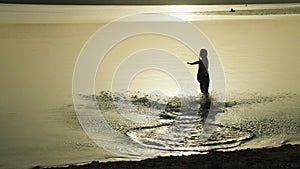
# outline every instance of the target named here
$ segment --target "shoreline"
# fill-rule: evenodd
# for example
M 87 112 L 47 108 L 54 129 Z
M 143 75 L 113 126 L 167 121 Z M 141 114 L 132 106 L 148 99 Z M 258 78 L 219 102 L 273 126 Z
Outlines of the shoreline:
M 298 7 L 283 8 L 275 9 L 245 9 L 247 8 L 242 9 L 236 8 L 231 8 L 235 11 L 231 12 L 230 10 L 225 11 L 221 11 L 205 12 L 207 11 L 199 12 L 194 12 L 195 14 L 206 15 L 216 15 L 239 16 L 252 16 L 271 15 L 295 15 L 300 14 L 300 7 L 296 6 Z
M 180 18 L 185 21 L 194 21 L 228 19 L 239 19 L 239 17 L 245 17 L 253 19 L 253 16 L 297 16 L 300 14 L 300 3 L 267 4 L 254 4 L 246 7 L 241 5 L 223 5 L 221 9 L 214 6 L 212 9 L 205 5 L 203 10 L 202 8 L 193 9 L 193 6 L 186 6 L 181 10 L 178 9 L 179 6 L 162 6 L 151 6 L 147 5 L 141 6 L 134 6 L 126 5 L 122 6 L 110 5 L 99 5 L 101 6 L 93 5 L 48 5 L 42 4 L 38 5 L 34 4 L 1 4 L 0 6 L 0 24 L 37 24 L 76 23 L 81 24 L 94 23 L 103 24 L 109 23 L 123 17 L 141 13 L 162 13 L 174 16 Z M 122 11 L 118 13 L 114 12 L 116 7 L 122 7 Z M 6 18 L 7 14 L 14 17 Z M 229 12 L 232 7 L 235 12 Z M 47 11 L 52 13 L 48 15 Z M 102 17 L 104 13 L 105 17 Z
M 94 1 L 82 3 L 83 2 L 50 2 L 37 2 L 34 0 L 30 0 L 26 2 L 24 2 L 17 0 L 15 0 L 11 2 L 3 2 L 3 4 L 9 4 L 38 5 L 96 5 L 111 6 L 115 5 L 126 6 L 141 6 L 148 5 L 155 6 L 160 5 L 164 6 L 171 5 L 253 5 L 257 4 L 261 5 L 268 4 L 294 4 L 299 2 L 296 0 L 286 0 L 286 2 L 280 2 L 276 1 L 266 2 L 267 1 L 259 2 L 249 2 L 247 3 L 238 1 L 230 2 L 226 2 L 218 3 L 214 2 L 210 3 L 206 2 L 189 1 L 183 3 L 179 1 L 180 2 L 169 2 L 171 1 L 164 2 L 157 0 L 152 1 L 151 3 L 147 2 L 134 1 L 132 2 L 114 2 L 116 3 L 108 2 L 98 2 Z
M 300 167 L 300 145 L 282 145 L 284 146 L 273 148 L 249 149 L 227 152 L 211 151 L 206 154 L 186 156 L 180 156 L 160 157 L 138 161 L 126 161 L 108 162 L 104 162 L 94 161 L 90 163 L 81 165 L 72 165 L 61 167 L 50 167 L 46 168 L 39 166 L 34 167 L 31 169 L 101 169 L 111 169 L 120 168 L 124 169 L 128 168 L 143 169 L 165 169 L 170 168 L 174 169 L 191 168 L 198 168 L 200 167 L 204 169 L 219 168 L 227 169 L 232 168 L 240 168 L 247 169 L 253 168 L 260 169 L 274 168 L 279 169 L 284 168 L 295 169 Z

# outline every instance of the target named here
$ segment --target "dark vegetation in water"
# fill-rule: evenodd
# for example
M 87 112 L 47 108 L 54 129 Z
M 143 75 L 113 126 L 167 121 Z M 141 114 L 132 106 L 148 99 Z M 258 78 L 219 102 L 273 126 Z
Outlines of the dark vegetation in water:
M 165 112 L 179 112 L 183 110 L 187 111 L 195 108 L 201 102 L 200 97 L 196 96 L 180 96 L 164 97 L 157 95 L 150 95 L 143 93 L 139 92 L 135 92 L 129 93 L 130 92 L 118 93 L 112 93 L 109 91 L 101 91 L 98 95 L 94 96 L 97 100 L 100 110 L 113 109 L 117 108 L 117 103 L 124 101 L 129 101 L 134 105 L 139 106 L 145 108 L 149 108 L 161 110 L 163 107 Z M 283 99 L 292 97 L 291 94 L 284 93 L 276 95 L 266 96 L 262 96 L 255 93 L 251 93 L 245 98 L 233 98 L 223 103 L 225 108 L 230 108 L 236 106 L 248 105 L 260 103 L 265 104 L 275 101 Z M 88 99 L 90 96 L 83 96 Z M 237 95 L 243 95 L 242 93 Z M 207 110 L 207 105 L 205 106 Z M 213 99 L 215 98 L 210 98 Z
M 284 134 L 287 135 L 291 135 L 300 134 L 300 126 L 298 125 L 298 121 L 296 118 L 293 122 L 293 120 L 287 120 L 281 119 L 279 120 L 275 119 L 271 119 L 263 118 L 265 119 L 253 120 L 246 120 L 233 124 L 228 124 L 226 125 L 234 126 L 240 128 L 246 129 L 257 136 L 268 136 Z

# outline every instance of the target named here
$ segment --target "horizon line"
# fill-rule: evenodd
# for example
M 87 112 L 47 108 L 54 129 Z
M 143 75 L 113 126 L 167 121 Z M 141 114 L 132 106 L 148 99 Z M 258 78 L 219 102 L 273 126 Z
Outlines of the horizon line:
M 143 2 L 134 3 L 124 2 L 113 3 L 105 2 L 80 2 L 62 2 L 64 1 L 56 2 L 35 2 L 37 1 L 22 2 L 22 0 L 10 1 L 8 2 L 0 0 L 0 4 L 22 4 L 27 5 L 25 4 L 32 5 L 103 5 L 107 6 L 112 5 L 125 5 L 132 6 L 137 5 L 135 6 L 150 5 L 237 5 L 250 4 L 248 5 L 255 4 L 279 4 L 300 3 L 300 2 L 289 1 L 287 2 L 252 2 L 248 3 L 234 2 L 214 3 L 207 3 L 201 2 L 203 3 L 187 2 L 182 3 L 180 2 L 171 2 L 173 3 L 167 2 L 153 2 L 155 3 Z

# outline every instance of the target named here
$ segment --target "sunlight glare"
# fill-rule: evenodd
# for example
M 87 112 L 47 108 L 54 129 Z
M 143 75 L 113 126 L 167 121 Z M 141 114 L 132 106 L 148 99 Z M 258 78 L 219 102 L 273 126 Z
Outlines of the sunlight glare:
M 173 96 L 180 95 L 181 91 L 178 85 L 174 79 L 168 74 L 164 72 L 157 69 L 149 69 L 138 73 L 131 81 L 129 86 L 128 91 L 140 91 L 146 93 L 151 93 L 155 91 L 158 92 L 158 91 L 162 93 L 167 96 Z
M 196 7 L 197 6 L 191 5 L 169 5 L 171 6 L 167 6 L 165 7 L 167 11 L 172 12 L 176 12 L 180 13 L 187 12 L 193 12 L 197 10 Z

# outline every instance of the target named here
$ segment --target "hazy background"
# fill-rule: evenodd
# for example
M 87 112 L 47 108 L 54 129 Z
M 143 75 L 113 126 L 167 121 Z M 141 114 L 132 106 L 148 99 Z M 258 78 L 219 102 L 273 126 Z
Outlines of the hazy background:
M 286 1 L 280 0 L 225 0 L 173 0 L 126 0 L 122 1 L 118 0 L 0 0 L 0 2 L 11 3 L 29 3 L 50 4 L 86 4 L 113 5 L 151 5 L 155 4 L 160 5 L 191 5 L 218 4 L 248 4 L 275 3 L 295 3 L 300 1 L 298 0 L 284 0 Z

